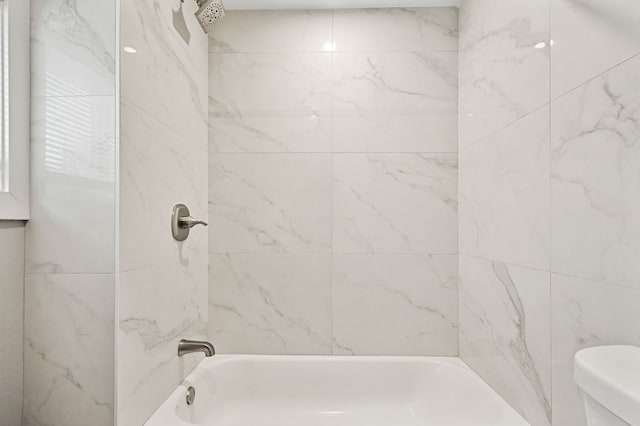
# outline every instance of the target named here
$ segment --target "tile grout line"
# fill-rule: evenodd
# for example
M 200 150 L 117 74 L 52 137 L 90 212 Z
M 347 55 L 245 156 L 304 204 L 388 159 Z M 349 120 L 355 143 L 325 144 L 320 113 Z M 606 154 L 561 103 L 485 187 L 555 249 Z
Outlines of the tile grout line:
M 640 288 L 629 285 L 602 280 L 590 278 L 582 276 L 561 272 L 552 271 L 511 262 L 488 258 L 482 256 L 460 253 L 459 257 L 465 257 L 492 263 L 499 263 L 518 268 L 550 274 L 551 276 L 555 275 L 577 279 L 606 286 L 614 286 L 620 288 L 631 290 L 640 291 Z
M 499 263 L 533 271 L 544 272 L 552 272 L 547 270 L 520 264 L 518 263 L 510 262 L 497 259 L 493 259 L 486 257 L 478 255 L 474 255 L 463 253 L 458 254 L 462 257 L 466 257 L 481 260 L 488 262 L 495 263 Z
M 556 275 L 564 277 L 572 278 L 596 284 L 603 286 L 611 286 L 632 291 L 636 291 L 640 292 L 640 288 L 628 285 L 601 280 L 590 278 L 583 277 L 571 274 L 559 272 L 550 272 L 551 276 Z
M 125 97 L 121 97 L 119 102 L 118 108 L 121 109 L 122 105 L 126 103 L 132 106 L 140 113 L 158 125 L 158 126 L 166 129 L 174 135 L 190 146 L 205 152 L 209 155 L 208 142 L 201 147 L 194 140 L 198 138 L 192 138 L 185 136 L 183 132 L 177 130 L 171 125 L 157 116 L 130 99 Z M 207 136 L 208 139 L 208 119 L 206 119 L 204 124 Z
M 523 115 L 493 131 L 487 135 L 475 141 L 459 150 L 459 154 L 460 154 L 477 145 L 492 138 L 502 131 L 506 129 L 537 112 L 547 106 L 550 106 L 550 102 L 546 102 L 538 106 Z
M 551 165 L 551 158 L 552 104 L 551 96 L 552 80 L 552 63 L 553 57 L 552 32 L 552 8 L 549 4 L 548 13 L 548 43 L 549 47 L 548 74 L 548 95 L 547 99 L 549 107 L 547 112 L 548 116 L 547 129 L 548 155 L 547 159 L 548 163 L 548 179 L 547 183 L 548 197 L 548 261 L 547 265 L 548 269 L 548 311 L 549 319 L 548 344 L 549 370 L 548 374 L 549 380 L 549 401 L 548 401 L 550 413 L 548 418 L 550 425 L 553 424 L 553 348 L 553 340 L 552 335 L 553 331 L 552 296 L 551 247 L 552 242 L 551 233 L 552 226 L 551 221 L 552 206 L 551 201 L 552 197 L 551 192 L 551 178 L 552 174 Z
M 281 56 L 294 55 L 310 55 L 335 53 L 338 54 L 416 54 L 451 54 L 458 53 L 458 50 L 343 50 L 336 50 L 330 52 L 326 50 L 276 50 L 272 51 L 262 50 L 258 50 L 254 51 L 243 51 L 221 52 L 208 52 L 208 56 L 230 56 L 235 55 L 239 56 L 246 55 L 277 55 Z
M 549 95 L 550 103 L 556 102 L 562 98 L 570 93 L 575 91 L 601 77 L 614 70 L 622 65 L 635 59 L 640 56 L 640 50 L 634 54 L 610 67 L 586 80 L 579 84 L 563 92 L 557 96 L 552 98 L 551 95 L 551 85 L 550 83 Z M 551 74 L 551 66 L 550 68 L 550 76 Z M 551 84 L 551 77 L 550 82 Z
M 335 86 L 334 82 L 335 78 L 335 53 L 332 49 L 331 56 L 330 92 L 331 96 L 331 130 L 330 134 L 331 142 L 330 167 L 330 174 L 329 178 L 331 191 L 330 205 L 330 256 L 329 265 L 330 269 L 329 274 L 330 308 L 331 333 L 329 337 L 329 350 L 332 356 L 335 355 L 334 343 L 335 329 L 335 304 L 334 283 L 335 279 L 334 274 L 334 218 L 335 193 L 334 174 L 335 140 L 334 134 L 335 132 L 335 98 L 334 94 Z M 335 46 L 335 10 L 331 9 L 331 47 Z
M 460 206 L 461 190 L 460 155 L 461 151 L 460 146 L 460 121 L 461 102 L 460 93 L 460 69 L 462 50 L 460 44 L 461 29 L 460 20 L 460 8 L 457 9 L 457 32 L 458 36 L 457 45 L 457 101 L 456 132 L 456 152 L 458 168 L 457 169 L 457 192 L 456 229 L 457 235 L 456 264 L 457 294 L 456 300 L 457 306 L 457 357 L 464 362 L 461 352 L 462 341 L 461 312 L 462 301 L 460 263 Z
M 364 151 L 342 152 L 320 151 L 309 151 L 305 152 L 301 151 L 297 152 L 285 151 L 265 151 L 263 152 L 213 152 L 218 155 L 227 155 L 231 156 L 238 155 L 309 155 L 313 154 L 326 155 L 330 154 L 345 155 L 368 155 L 372 154 L 379 155 L 430 155 L 434 156 L 441 155 L 458 155 L 458 152 L 430 152 L 414 151 L 410 152 L 396 151 Z
M 547 106 L 551 107 L 552 104 L 572 92 L 580 88 L 620 66 L 640 56 L 640 52 L 635 54 L 587 80 L 580 84 L 553 98 L 551 96 L 551 55 L 549 62 L 549 90 L 548 88 L 549 95 L 546 102 L 534 108 L 528 112 L 512 121 L 511 121 L 488 134 L 460 149 L 459 154 L 474 146 L 494 136 L 501 131 L 509 127 L 528 116 Z

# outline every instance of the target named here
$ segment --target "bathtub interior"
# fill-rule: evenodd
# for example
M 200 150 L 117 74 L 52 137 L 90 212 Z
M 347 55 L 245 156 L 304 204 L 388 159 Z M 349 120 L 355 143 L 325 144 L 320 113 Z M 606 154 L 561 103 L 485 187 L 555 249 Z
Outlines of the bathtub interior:
M 390 425 L 407 426 L 411 425 L 524 426 L 528 424 L 459 359 L 451 358 L 260 356 L 221 356 L 216 359 L 206 360 L 187 378 L 147 423 L 147 426 L 191 425 L 242 426 L 297 426 L 304 425 L 325 426 Z M 196 398 L 192 405 L 186 405 L 185 394 L 189 386 L 196 388 Z

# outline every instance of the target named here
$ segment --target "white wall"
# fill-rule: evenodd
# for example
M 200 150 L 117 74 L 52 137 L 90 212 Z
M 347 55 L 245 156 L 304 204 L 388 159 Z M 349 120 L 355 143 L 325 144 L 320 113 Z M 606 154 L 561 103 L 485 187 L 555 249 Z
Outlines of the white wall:
M 3 343 L 0 347 L 0 363 L 3 367 L 0 371 L 0 424 L 8 426 L 22 426 L 23 394 L 23 339 L 24 335 L 23 318 L 24 288 L 24 222 L 18 222 L 0 221 L 0 334 L 3 339 Z
M 201 354 L 177 358 L 178 341 L 182 338 L 204 338 L 206 334 L 207 312 L 207 231 L 202 227 L 194 228 L 188 240 L 180 243 L 172 238 L 170 224 L 172 208 L 177 202 L 188 205 L 193 216 L 206 219 L 207 211 L 207 38 L 194 17 L 196 2 L 136 0 L 121 2 L 120 166 L 120 221 L 118 351 L 118 425 L 141 425 L 176 387 L 200 359 Z M 187 43 L 173 27 L 182 21 L 190 35 Z M 125 53 L 124 47 L 136 48 L 136 53 Z
M 25 286 L 24 425 L 113 425 L 114 310 L 115 180 L 115 1 L 96 1 L 31 0 L 31 178 L 31 218 L 26 227 Z
M 232 11 L 211 34 L 209 46 L 209 335 L 220 352 L 307 354 L 457 354 L 457 128 L 457 11 L 453 8 L 313 11 Z
M 572 357 L 579 348 L 601 344 L 640 343 L 637 310 L 640 297 L 637 269 L 640 258 L 637 221 L 640 128 L 638 118 L 640 32 L 637 25 L 640 7 L 634 0 L 599 1 L 545 0 L 465 0 L 460 11 L 460 351 L 462 358 L 534 425 L 584 426 L 585 422 L 580 398 L 572 377 Z

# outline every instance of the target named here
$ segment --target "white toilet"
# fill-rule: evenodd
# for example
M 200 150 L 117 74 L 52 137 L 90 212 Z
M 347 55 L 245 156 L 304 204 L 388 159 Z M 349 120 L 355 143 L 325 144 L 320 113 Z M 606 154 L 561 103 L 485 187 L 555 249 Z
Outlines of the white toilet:
M 640 426 L 640 348 L 633 346 L 601 346 L 584 349 L 576 353 L 574 361 L 574 378 L 583 395 L 588 426 Z

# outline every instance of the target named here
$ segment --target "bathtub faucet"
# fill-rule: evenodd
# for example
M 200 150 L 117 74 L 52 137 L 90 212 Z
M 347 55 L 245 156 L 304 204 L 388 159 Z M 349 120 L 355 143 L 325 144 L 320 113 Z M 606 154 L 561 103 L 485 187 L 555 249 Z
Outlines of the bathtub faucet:
M 178 356 L 181 357 L 186 354 L 199 352 L 203 352 L 207 358 L 215 355 L 215 351 L 214 347 L 210 342 L 193 340 L 182 339 L 179 343 L 178 348 Z

